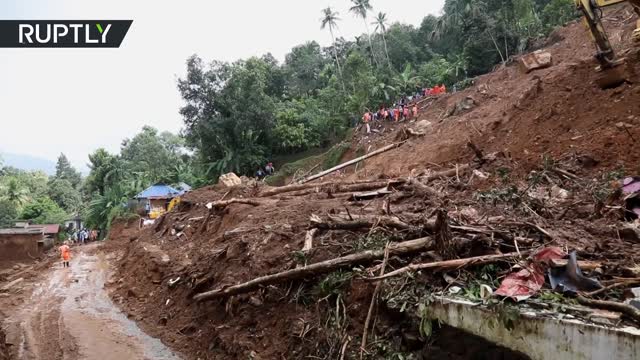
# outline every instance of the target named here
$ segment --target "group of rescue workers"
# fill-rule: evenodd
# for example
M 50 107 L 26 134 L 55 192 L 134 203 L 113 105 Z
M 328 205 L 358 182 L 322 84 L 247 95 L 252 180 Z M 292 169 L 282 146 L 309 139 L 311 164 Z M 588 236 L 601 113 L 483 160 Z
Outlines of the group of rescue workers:
M 418 102 L 425 97 L 442 95 L 447 92 L 446 86 L 444 85 L 436 85 L 431 88 L 425 88 L 416 92 L 415 94 L 409 97 L 404 96 L 391 107 L 386 107 L 385 105 L 381 105 L 378 110 L 374 112 L 368 109 L 365 112 L 362 117 L 362 121 L 366 128 L 367 133 L 371 132 L 370 122 L 387 121 L 397 122 L 401 121 L 418 119 Z

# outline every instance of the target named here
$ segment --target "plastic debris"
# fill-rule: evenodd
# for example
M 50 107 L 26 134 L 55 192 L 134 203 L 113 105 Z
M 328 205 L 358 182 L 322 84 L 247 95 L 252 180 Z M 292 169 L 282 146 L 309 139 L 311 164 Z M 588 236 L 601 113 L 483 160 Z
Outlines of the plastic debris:
M 515 273 L 508 275 L 503 281 L 500 286 L 495 292 L 496 295 L 511 298 L 518 302 L 525 300 L 536 294 L 541 289 L 545 282 L 545 268 L 544 264 L 554 259 L 563 259 L 567 254 L 561 249 L 557 247 L 548 247 L 542 249 L 534 255 L 531 262 L 523 269 Z
M 597 280 L 584 276 L 578 265 L 575 251 L 570 253 L 569 261 L 566 266 L 561 268 L 551 268 L 549 272 L 549 279 L 551 284 L 551 288 L 555 291 L 563 293 L 575 294 L 579 291 L 593 291 L 601 289 L 602 285 Z

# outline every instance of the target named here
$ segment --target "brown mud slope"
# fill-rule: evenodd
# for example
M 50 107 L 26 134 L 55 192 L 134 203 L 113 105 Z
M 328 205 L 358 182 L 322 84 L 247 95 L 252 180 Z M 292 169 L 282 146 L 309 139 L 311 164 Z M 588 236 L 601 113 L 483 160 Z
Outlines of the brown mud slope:
M 635 83 L 604 91 L 593 84 L 597 76 L 594 46 L 582 22 L 576 22 L 553 33 L 544 49 L 552 54 L 554 66 L 526 74 L 521 72 L 516 61 L 489 74 L 477 78 L 474 86 L 461 92 L 445 96 L 421 113 L 420 118 L 431 123 L 424 138 L 417 139 L 385 156 L 368 161 L 366 165 L 366 173 L 395 175 L 408 173 L 411 169 L 423 167 L 429 163 L 464 162 L 469 154 L 466 144 L 469 139 L 485 151 L 502 152 L 518 164 L 518 169 L 525 173 L 535 167 L 545 155 L 555 158 L 585 155 L 593 157 L 605 168 L 624 167 L 635 170 L 640 160 L 640 152 L 631 151 L 640 135 L 640 55 L 632 46 L 630 34 L 635 27 L 636 18 L 628 7 L 622 7 L 606 13 L 605 24 L 617 53 L 626 58 L 631 69 L 636 71 Z M 374 136 L 365 140 L 359 139 L 360 147 L 374 149 L 394 140 L 390 136 Z M 470 98 L 475 103 L 474 107 L 459 114 L 448 115 L 464 98 Z
M 5 340 L 5 335 L 3 331 L 1 329 L 0 332 L 0 360 L 7 360 L 9 359 L 6 345 Z
M 386 183 L 340 184 L 337 177 L 328 177 L 336 183 L 264 197 L 267 186 L 246 186 L 229 190 L 210 186 L 188 194 L 178 208 L 158 220 L 155 225 L 139 231 L 137 222 L 117 223 L 109 238 L 120 257 L 117 274 L 109 286 L 113 300 L 146 331 L 189 359 L 333 359 L 454 358 L 521 359 L 525 356 L 482 342 L 473 343 L 468 336 L 420 319 L 420 304 L 430 301 L 433 293 L 457 283 L 468 296 L 476 296 L 480 283 L 493 286 L 511 270 L 509 262 L 433 274 L 427 272 L 385 281 L 381 287 L 378 305 L 374 307 L 365 350 L 360 350 L 364 326 L 375 285 L 361 279 L 380 273 L 382 258 L 295 280 L 276 282 L 236 296 L 197 303 L 192 296 L 209 290 L 220 289 L 263 276 L 367 250 L 383 250 L 386 244 L 426 237 L 436 245 L 417 253 L 389 257 L 386 273 L 411 263 L 537 249 L 548 244 L 577 250 L 579 259 L 599 262 L 596 273 L 588 274 L 603 280 L 640 275 L 635 262 L 640 254 L 640 236 L 624 222 L 620 199 L 612 182 L 624 174 L 611 171 L 622 165 L 632 171 L 638 160 L 628 133 L 614 124 L 623 121 L 633 126 L 626 130 L 637 135 L 639 97 L 637 84 L 602 91 L 592 85 L 592 46 L 581 25 L 573 24 L 554 35 L 560 40 L 549 47 L 556 63 L 552 68 L 522 76 L 513 65 L 480 78 L 475 87 L 441 99 L 421 116 L 432 122 L 428 135 L 410 139 L 405 145 L 367 161 L 364 169 L 371 180 L 403 177 L 388 187 L 389 192 L 354 200 L 354 192 L 378 190 Z M 353 139 L 356 147 L 363 144 L 377 148 L 396 139 L 397 131 L 380 136 Z M 443 117 L 445 112 L 468 95 L 479 105 L 465 114 Z M 622 47 L 632 21 L 609 27 L 615 44 Z M 479 162 L 465 144 L 470 139 L 487 155 Z M 451 163 L 470 164 L 440 177 L 424 176 L 452 167 Z M 317 227 L 310 251 L 302 251 L 309 229 Z M 247 199 L 253 204 L 229 203 L 210 206 L 213 201 Z M 608 16 L 628 19 L 624 8 Z M 638 66 L 637 58 L 629 53 L 630 64 Z M 418 178 L 407 179 L 412 170 Z

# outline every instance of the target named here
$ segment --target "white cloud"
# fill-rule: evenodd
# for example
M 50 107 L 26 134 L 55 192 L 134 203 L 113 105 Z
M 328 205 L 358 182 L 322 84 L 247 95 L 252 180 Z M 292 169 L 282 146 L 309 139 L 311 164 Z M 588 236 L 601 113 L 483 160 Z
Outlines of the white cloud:
M 205 59 L 233 60 L 270 52 L 281 61 L 292 46 L 313 39 L 327 46 L 330 41 L 329 34 L 319 29 L 320 10 L 328 5 L 340 12 L 339 36 L 350 38 L 363 32 L 363 22 L 347 12 L 351 2 L 344 0 L 331 0 L 323 2 L 294 0 L 264 1 L 246 1 L 186 0 L 180 1 L 128 0 L 92 1 L 86 0 L 2 0 L 16 3 L 0 5 L 2 18 L 93 19 L 133 19 L 134 23 L 120 49 L 0 49 L 0 150 L 54 159 L 63 151 L 76 166 L 84 166 L 88 153 L 101 146 L 116 152 L 123 138 L 132 136 L 146 124 L 165 130 L 178 132 L 182 124 L 178 112 L 180 98 L 175 85 L 176 77 L 184 74 L 184 60 L 195 52 Z M 372 0 L 375 10 L 386 12 L 390 20 L 418 25 L 425 15 L 438 13 L 445 0 Z

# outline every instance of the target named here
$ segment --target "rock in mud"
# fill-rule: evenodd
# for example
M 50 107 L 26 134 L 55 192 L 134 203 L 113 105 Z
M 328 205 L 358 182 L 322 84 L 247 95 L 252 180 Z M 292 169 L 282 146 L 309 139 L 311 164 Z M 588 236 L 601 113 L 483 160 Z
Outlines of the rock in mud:
M 237 186 L 242 185 L 242 180 L 234 173 L 226 173 L 228 174 L 221 175 L 219 179 L 219 183 L 218 184 L 223 186 L 226 187 L 233 187 Z
M 547 68 L 552 65 L 552 58 L 551 53 L 539 50 L 532 53 L 522 56 L 519 60 L 520 69 L 525 73 L 528 73 L 535 70 Z

